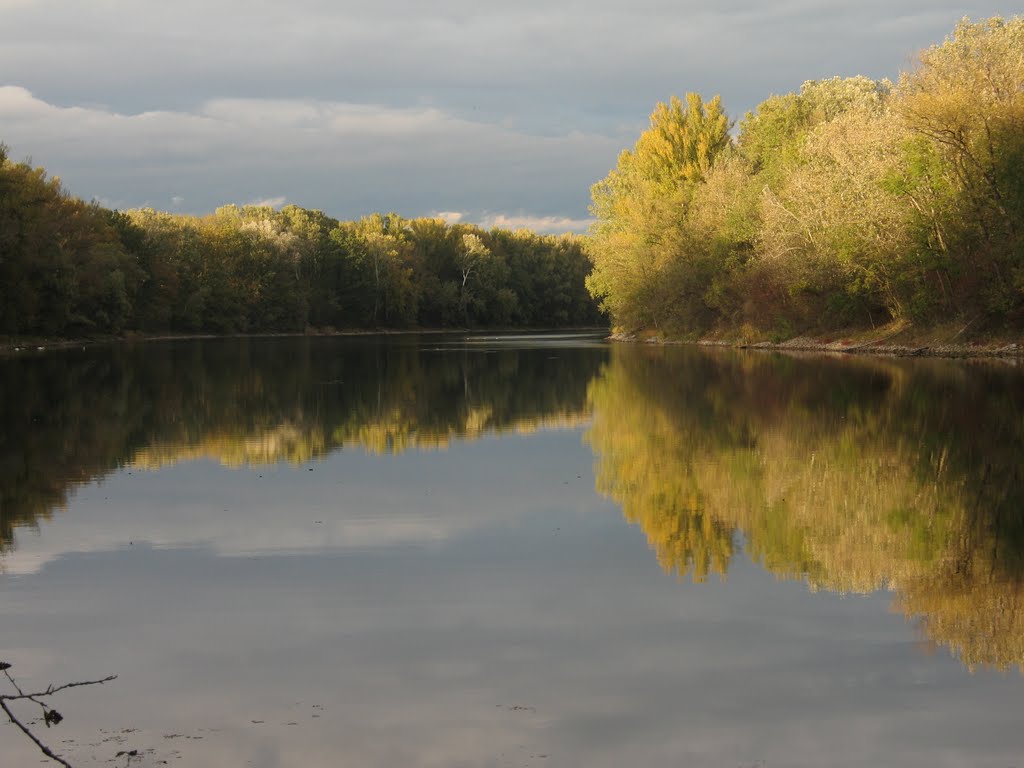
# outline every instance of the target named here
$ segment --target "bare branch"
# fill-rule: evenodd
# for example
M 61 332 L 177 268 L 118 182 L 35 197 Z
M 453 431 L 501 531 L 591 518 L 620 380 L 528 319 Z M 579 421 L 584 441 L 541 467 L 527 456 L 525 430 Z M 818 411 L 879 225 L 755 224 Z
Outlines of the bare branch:
M 21 694 L 16 696 L 0 695 L 0 699 L 14 700 L 21 699 L 29 699 L 49 696 L 64 690 L 77 687 L 100 685 L 110 682 L 117 679 L 117 675 L 112 675 L 102 679 L 69 683 L 56 686 L 51 685 L 45 691 L 26 694 Z
M 81 681 L 57 685 L 50 684 L 43 692 L 25 692 L 9 672 L 11 665 L 5 662 L 0 662 L 0 669 L 17 692 L 16 694 L 0 694 L 0 707 L 8 717 L 11 723 L 17 726 L 39 749 L 43 754 L 66 768 L 73 768 L 68 762 L 55 753 L 41 741 L 23 721 L 18 718 L 9 705 L 12 701 L 29 701 L 41 707 L 43 711 L 43 721 L 47 727 L 59 724 L 63 719 L 59 712 L 50 708 L 41 699 L 69 689 L 79 687 L 101 685 L 116 679 L 116 674 L 101 679 L 88 681 Z
M 31 730 L 19 720 L 8 706 L 7 701 L 10 697 L 0 697 L 0 706 L 7 715 L 11 722 L 15 725 L 32 741 L 33 741 L 44 755 L 57 762 L 66 768 L 74 768 L 69 763 L 53 752 L 33 734 Z

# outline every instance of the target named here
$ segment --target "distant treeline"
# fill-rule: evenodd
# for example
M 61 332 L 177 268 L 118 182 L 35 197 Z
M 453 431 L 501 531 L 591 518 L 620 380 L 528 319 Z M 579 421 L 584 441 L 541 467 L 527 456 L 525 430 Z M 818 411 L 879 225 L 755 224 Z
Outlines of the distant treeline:
M 948 40 L 921 53 L 915 67 L 893 83 L 859 77 L 806 82 L 798 93 L 771 96 L 741 120 L 736 136 L 717 96 L 706 103 L 697 93 L 658 106 L 633 150 L 622 152 L 616 168 L 593 188 L 595 270 L 588 283 L 618 327 L 627 330 L 652 329 L 681 337 L 724 328 L 769 338 L 844 326 L 872 327 L 890 322 L 929 324 L 957 318 L 975 328 L 1019 330 L 1024 324 L 1024 17 L 960 23 Z
M 11 161 L 0 144 L 0 334 L 58 336 L 143 332 L 224 333 L 362 328 L 594 326 L 605 321 L 583 283 L 592 266 L 578 235 L 544 236 L 526 231 L 483 230 L 472 225 L 448 224 L 438 219 L 404 219 L 394 214 L 369 216 L 357 222 L 340 222 L 318 211 L 288 205 L 279 211 L 265 206 L 224 207 L 202 218 L 146 210 L 112 211 L 73 197 L 42 169 Z

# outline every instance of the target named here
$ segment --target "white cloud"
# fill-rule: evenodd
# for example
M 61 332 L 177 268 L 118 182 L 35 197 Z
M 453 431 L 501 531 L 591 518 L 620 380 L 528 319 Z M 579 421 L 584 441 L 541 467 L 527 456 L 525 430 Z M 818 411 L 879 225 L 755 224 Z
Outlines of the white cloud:
M 594 219 L 577 219 L 565 217 L 520 215 L 492 214 L 483 217 L 481 221 L 482 225 L 488 228 L 519 229 L 528 229 L 544 233 L 585 232 L 593 223 Z
M 594 220 L 559 216 L 543 216 L 524 214 L 510 214 L 489 212 L 451 211 L 444 211 L 431 214 L 433 218 L 439 218 L 450 224 L 463 223 L 471 223 L 486 229 L 498 228 L 515 230 L 526 229 L 546 234 L 583 233 L 593 224 Z
M 244 204 L 247 205 L 262 207 L 268 207 L 278 209 L 282 207 L 286 202 L 287 198 L 283 196 L 278 196 L 274 197 L 271 197 L 253 200 Z

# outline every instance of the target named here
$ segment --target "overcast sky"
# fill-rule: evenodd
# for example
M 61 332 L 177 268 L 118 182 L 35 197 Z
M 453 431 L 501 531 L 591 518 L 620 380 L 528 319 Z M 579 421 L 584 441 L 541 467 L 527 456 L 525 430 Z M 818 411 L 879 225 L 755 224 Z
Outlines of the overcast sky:
M 738 117 L 769 95 L 797 89 L 804 80 L 838 75 L 894 78 L 911 63 L 915 51 L 942 40 L 964 14 L 976 19 L 1022 13 L 1021 3 L 1002 6 L 982 0 L 862 0 L 858 3 L 805 0 L 695 2 L 691 0 L 526 0 L 500 4 L 484 0 L 274 0 L 160 0 L 0 0 L 0 138 L 15 160 L 29 159 L 61 177 L 72 193 L 118 208 L 145 206 L 203 215 L 224 203 L 294 203 L 348 219 L 378 210 L 556 231 L 585 228 L 590 185 L 608 172 L 622 148 L 632 145 L 656 102 L 690 90 L 722 95 L 730 116 Z

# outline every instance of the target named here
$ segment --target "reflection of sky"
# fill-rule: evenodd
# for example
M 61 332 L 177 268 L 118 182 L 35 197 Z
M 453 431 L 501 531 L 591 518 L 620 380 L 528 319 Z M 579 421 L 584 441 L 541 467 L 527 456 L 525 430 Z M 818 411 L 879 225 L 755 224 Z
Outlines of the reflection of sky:
M 693 586 L 661 573 L 640 531 L 623 523 L 619 511 L 593 494 L 592 459 L 577 430 L 456 443 L 447 451 L 373 457 L 345 450 L 309 466 L 229 470 L 201 461 L 150 473 L 122 472 L 80 491 L 66 510 L 35 533 L 21 530 L 0 590 L 2 652 L 26 681 L 43 682 L 117 673 L 120 680 L 101 689 L 70 693 L 57 702 L 68 720 L 56 734 L 79 741 L 69 752 L 83 765 L 103 763 L 121 748 L 154 748 L 152 757 L 191 766 L 596 766 L 835 766 L 1010 766 L 1024 750 L 1024 737 L 1016 726 L 1023 693 L 1017 675 L 970 674 L 943 653 L 924 655 L 903 619 L 888 611 L 889 596 L 847 597 L 809 593 L 800 583 L 776 581 L 740 558 L 725 581 Z M 7 729 L 0 744 L 1 765 L 35 764 L 29 743 Z M 103 744 L 106 730 L 141 729 Z

